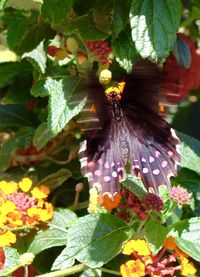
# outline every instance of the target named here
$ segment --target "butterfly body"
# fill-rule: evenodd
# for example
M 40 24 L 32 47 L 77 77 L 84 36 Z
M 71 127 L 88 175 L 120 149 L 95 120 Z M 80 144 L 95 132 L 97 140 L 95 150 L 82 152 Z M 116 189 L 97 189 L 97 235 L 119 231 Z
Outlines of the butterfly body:
M 175 176 L 177 171 L 177 164 L 180 160 L 180 156 L 178 152 L 178 145 L 179 141 L 175 134 L 171 129 L 170 125 L 161 118 L 158 113 L 160 92 L 159 81 L 159 71 L 156 66 L 149 62 L 145 61 L 135 67 L 135 71 L 127 78 L 125 86 L 122 90 L 119 85 L 105 89 L 94 78 L 88 86 L 88 98 L 90 102 L 95 105 L 95 113 L 92 115 L 97 119 L 93 127 L 86 132 L 86 139 L 82 145 L 79 155 L 80 159 L 82 173 L 87 177 L 91 187 L 96 187 L 103 198 L 107 194 L 113 202 L 120 189 L 120 181 L 126 178 L 126 166 L 129 162 L 131 174 L 136 178 L 141 178 L 146 188 L 158 193 L 158 189 L 160 185 L 165 185 L 170 189 L 170 176 Z

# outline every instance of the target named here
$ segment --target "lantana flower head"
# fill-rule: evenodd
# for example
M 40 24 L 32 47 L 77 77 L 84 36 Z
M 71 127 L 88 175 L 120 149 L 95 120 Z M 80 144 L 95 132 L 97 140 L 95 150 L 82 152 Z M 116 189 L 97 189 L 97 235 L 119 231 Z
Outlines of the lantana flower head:
M 99 61 L 102 63 L 110 63 L 113 61 L 107 57 L 112 51 L 112 50 L 109 46 L 107 42 L 108 41 L 104 41 L 100 40 L 98 41 L 89 41 L 87 42 L 87 46 L 90 51 L 94 56 L 98 57 Z
M 39 224 L 42 222 L 46 222 L 52 219 L 53 215 L 53 206 L 47 202 L 47 197 L 50 191 L 48 187 L 41 185 L 32 189 L 32 180 L 26 177 L 19 181 L 18 183 L 14 182 L 8 182 L 4 180 L 0 182 L 0 204 L 1 202 L 0 211 L 0 247 L 9 246 L 16 241 L 16 235 L 10 230 L 7 228 L 15 228 L 23 226 L 34 226 Z
M 170 198 L 175 202 L 176 202 L 180 205 L 187 204 L 189 204 L 190 200 L 190 196 L 187 190 L 181 187 L 172 187 L 170 194 Z
M 120 271 L 123 277 L 140 277 L 145 276 L 145 266 L 143 262 L 139 259 L 135 260 L 130 260 L 124 264 L 120 266 Z

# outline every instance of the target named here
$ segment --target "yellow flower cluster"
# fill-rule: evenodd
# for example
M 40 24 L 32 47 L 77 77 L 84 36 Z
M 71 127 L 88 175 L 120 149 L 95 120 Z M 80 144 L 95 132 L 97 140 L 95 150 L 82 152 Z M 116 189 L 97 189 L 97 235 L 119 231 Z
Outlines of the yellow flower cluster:
M 16 242 L 16 236 L 11 229 L 26 226 L 35 226 L 41 222 L 45 222 L 51 220 L 53 216 L 53 206 L 46 201 L 48 195 L 50 191 L 48 187 L 42 185 L 32 188 L 32 180 L 28 178 L 24 178 L 17 183 L 15 182 L 0 181 L 0 247 L 9 246 Z
M 178 271 L 181 273 L 181 276 L 187 276 L 192 275 L 192 276 L 196 273 L 196 269 L 193 263 L 188 260 L 188 255 L 178 248 L 173 238 L 169 237 L 165 242 L 163 249 L 155 257 L 152 253 L 147 243 L 144 239 L 137 239 L 128 241 L 124 246 L 122 253 L 126 255 L 132 255 L 132 259 L 121 265 L 120 270 L 122 277 L 140 277 L 144 276 L 149 275 L 153 277 L 169 276 L 174 276 L 174 273 Z M 167 250 L 173 252 L 166 255 Z M 171 264 L 173 261 L 173 267 Z

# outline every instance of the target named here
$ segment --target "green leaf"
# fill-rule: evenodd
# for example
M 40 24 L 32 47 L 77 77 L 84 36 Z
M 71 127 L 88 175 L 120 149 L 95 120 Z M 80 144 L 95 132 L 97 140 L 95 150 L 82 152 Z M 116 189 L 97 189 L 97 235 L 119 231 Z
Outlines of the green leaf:
M 2 100 L 4 104 L 26 104 L 31 102 L 32 100 L 33 102 L 33 98 L 30 93 L 30 89 L 32 85 L 33 79 L 32 74 L 29 73 L 31 72 L 21 72 L 23 73 L 19 73 L 14 79 L 11 84 L 8 88 L 6 95 L 4 96 Z M 24 110 L 24 107 L 22 107 L 22 110 Z M 30 114 L 29 111 L 28 114 Z
M 21 266 L 20 257 L 19 253 L 18 253 L 17 249 L 9 247 L 4 247 L 5 261 L 3 268 L 0 272 L 0 276 L 6 276 L 10 275 L 10 274 Z
M 197 242 L 191 242 L 190 240 L 186 240 L 181 238 L 176 238 L 175 241 L 177 245 L 180 249 L 186 253 L 191 257 L 197 261 L 200 262 L 200 245 L 199 241 Z
M 87 15 L 80 16 L 76 19 L 73 21 L 73 25 L 74 29 L 78 29 L 79 32 L 82 37 L 83 38 L 87 40 L 100 40 L 104 39 L 109 36 L 108 35 L 107 33 L 101 31 L 96 28 L 95 23 L 91 14 L 85 14 Z
M 34 255 L 38 254 L 46 249 L 52 248 L 53 247 L 66 245 L 67 241 L 67 229 L 71 224 L 71 222 L 75 221 L 77 218 L 76 214 L 72 211 L 68 209 L 64 209 L 60 208 L 61 209 L 56 209 L 54 212 L 54 216 L 52 222 L 49 222 L 48 227 L 49 225 L 49 229 L 45 230 L 40 230 L 34 238 L 32 242 L 31 242 L 27 251 L 36 254 Z
M 3 20 L 6 24 L 8 26 L 7 35 L 7 42 L 11 50 L 15 50 L 15 49 L 20 43 L 28 28 L 29 24 L 29 18 L 18 11 L 11 11 L 13 12 L 8 12 L 3 16 Z
M 200 240 L 199 242 L 200 234 L 200 217 L 195 217 L 193 218 L 187 219 L 177 223 L 172 226 L 170 233 L 174 238 L 175 236 L 175 240 L 179 248 L 189 255 L 191 257 L 196 260 L 200 262 Z
M 131 38 L 130 33 L 130 28 L 127 28 L 123 31 L 122 31 L 116 39 L 112 41 L 112 47 L 116 60 L 122 68 L 123 68 L 128 72 L 126 73 L 130 73 L 132 70 L 133 63 L 137 61 L 138 57 L 138 54 L 135 48 L 135 46 Z
M 66 245 L 67 243 L 67 234 L 66 230 L 64 231 L 54 228 L 49 228 L 51 229 L 43 230 L 42 230 L 35 236 L 28 249 L 28 252 L 30 252 L 36 255 L 45 250 L 53 247 Z
M 20 43 L 15 50 L 18 54 L 22 55 L 23 53 L 32 51 L 35 48 L 39 45 L 39 43 L 45 39 L 45 41 L 46 41 L 53 38 L 55 35 L 55 31 L 50 28 L 49 24 L 48 24 L 44 22 L 41 19 L 37 21 L 36 20 L 30 25 L 25 34 L 21 39 Z
M 68 209 L 60 208 L 56 208 L 54 212 L 54 216 L 53 221 L 48 224 L 52 227 L 56 226 L 59 227 L 61 227 L 63 229 L 69 228 L 71 226 L 72 222 L 76 221 L 78 218 L 77 216 L 72 210 Z
M 61 131 L 69 121 L 79 113 L 83 108 L 86 102 L 86 98 L 80 100 L 78 104 L 72 101 L 74 94 L 78 92 L 80 88 L 80 79 L 76 77 L 70 76 L 66 76 L 61 79 L 48 77 L 45 81 L 41 80 L 32 88 L 31 93 L 35 96 L 45 96 L 49 95 L 49 99 L 48 110 L 49 110 L 48 117 L 48 127 L 53 133 L 55 135 Z
M 126 180 L 122 182 L 122 185 L 130 191 L 134 193 L 136 196 L 141 197 L 145 196 L 147 193 L 146 189 L 144 187 L 143 182 L 139 179 L 133 178 L 132 175 L 129 174 L 127 179 Z
M 33 66 L 35 66 L 38 71 L 44 74 L 45 73 L 46 65 L 46 61 L 47 59 L 46 54 L 44 50 L 44 45 L 43 40 L 35 49 L 29 52 L 23 54 L 22 57 L 23 58 L 25 58 L 33 64 Z
M 0 127 L 14 127 L 29 126 L 33 126 L 35 125 L 34 121 L 35 119 L 32 111 L 30 111 L 24 108 L 23 106 L 19 105 L 15 105 L 9 104 L 11 105 L 0 105 Z
M 77 15 L 82 15 L 87 13 L 92 9 L 95 7 L 95 1 L 87 0 L 82 1 L 78 0 L 74 0 L 74 4 L 73 9 Z
M 48 142 L 50 140 L 51 140 L 54 136 L 51 131 L 48 127 L 46 122 L 41 123 L 35 131 L 35 133 L 33 139 L 33 144 L 37 149 L 38 150 L 42 149 Z
M 43 4 L 41 8 L 41 14 L 45 20 L 46 20 L 54 24 L 60 24 L 66 19 L 67 15 L 71 10 L 73 5 L 73 0 L 43 0 Z
M 29 11 L 30 10 L 39 10 L 40 6 L 40 4 L 38 3 L 34 3 L 37 1 L 30 0 L 26 1 L 28 0 L 7 0 L 6 8 L 7 7 L 12 7 L 14 9 Z
M 145 228 L 145 237 L 151 250 L 154 255 L 156 255 L 161 248 L 163 247 L 164 241 L 165 241 L 169 230 L 161 224 L 161 222 L 156 221 L 152 220 L 148 220 L 148 221 Z
M 186 168 L 182 168 L 179 172 L 178 176 L 174 178 L 171 179 L 171 183 L 174 185 L 180 185 L 186 188 L 190 192 L 196 193 L 199 192 L 200 180 L 200 175 L 197 173 L 193 171 Z
M 64 249 L 55 261 L 53 265 L 53 270 L 58 269 L 62 269 L 66 267 L 71 266 L 74 262 L 74 258 L 92 268 L 99 267 L 106 263 L 113 258 L 120 252 L 123 245 L 132 235 L 132 229 L 126 225 L 125 225 L 123 221 L 115 216 L 110 214 L 97 214 L 95 215 L 88 215 L 83 217 L 76 221 L 68 231 L 68 241 L 67 248 Z
M 181 37 L 177 37 L 175 44 L 174 43 L 173 54 L 174 54 L 179 65 L 184 68 L 188 69 L 190 67 L 191 61 L 191 54 L 190 49 L 188 45 Z
M 34 84 L 31 89 L 31 94 L 35 97 L 45 97 L 49 95 L 49 91 L 48 86 L 47 88 L 45 84 L 47 80 L 46 81 L 46 77 L 45 79 L 41 79 L 34 83 Z
M 7 34 L 7 40 L 9 47 L 13 50 L 18 54 L 21 55 L 26 52 L 30 52 L 31 51 L 38 46 L 41 41 L 50 39 L 55 36 L 55 31 L 51 29 L 49 25 L 43 21 L 41 17 L 38 18 L 38 12 L 34 11 L 29 12 L 25 17 L 22 12 L 14 10 L 8 10 L 4 16 L 3 15 L 3 20 L 7 26 L 8 29 Z
M 94 20 L 97 28 L 102 31 L 113 35 L 113 37 L 117 37 L 119 33 L 123 30 L 128 20 L 129 13 L 131 2 L 130 0 L 126 1 L 124 1 L 123 6 L 120 0 L 107 0 L 106 2 L 103 0 L 97 0 L 96 3 L 94 13 Z
M 0 64 L 0 88 L 2 88 L 8 85 L 19 72 L 21 68 L 21 64 L 18 62 L 6 62 L 8 63 L 4 63 Z
M 145 0 L 136 1 L 138 0 L 133 0 L 130 12 L 130 23 L 132 31 L 132 38 L 135 44 L 137 50 L 143 58 L 149 58 L 155 60 L 163 59 L 167 57 L 174 44 L 176 37 L 176 33 L 178 30 L 180 20 L 182 11 L 181 6 L 181 2 L 178 0 L 177 1 L 171 0 L 157 0 L 153 1 Z
M 3 11 L 5 7 L 7 0 L 0 0 L 0 11 Z
M 178 132 L 177 134 L 181 141 L 180 149 L 181 155 L 181 162 L 180 166 L 183 167 L 190 169 L 199 173 L 200 171 L 199 165 L 200 163 L 200 142 L 197 140 L 185 134 Z
M 7 141 L 1 145 L 0 152 L 0 161 L 1 159 L 0 168 L 0 172 L 1 172 L 7 169 L 11 160 L 14 156 L 17 149 L 21 148 L 25 148 L 29 146 L 32 140 L 32 138 L 34 133 L 34 129 L 27 127 L 28 128 L 23 128 L 18 131 L 15 136 Z
M 52 174 L 47 176 L 38 183 L 38 185 L 43 184 L 41 185 L 45 185 L 52 189 L 54 189 L 58 187 L 63 183 L 70 177 L 72 176 L 72 172 L 67 169 L 65 169 L 63 168 Z

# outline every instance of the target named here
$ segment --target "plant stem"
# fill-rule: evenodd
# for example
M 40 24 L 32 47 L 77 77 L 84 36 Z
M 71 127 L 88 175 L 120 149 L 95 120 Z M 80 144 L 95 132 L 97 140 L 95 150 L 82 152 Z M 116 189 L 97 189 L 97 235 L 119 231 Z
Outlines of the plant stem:
M 28 266 L 24 266 L 24 277 L 28 277 Z
M 145 220 L 141 221 L 141 222 L 138 227 L 136 231 L 135 236 L 136 238 L 139 234 L 140 235 L 141 232 L 147 220 L 147 217 Z
M 72 274 L 74 274 L 78 272 L 83 271 L 88 268 L 86 265 L 82 264 L 77 264 L 79 265 L 76 265 L 72 267 L 61 270 L 56 271 L 40 275 L 34 276 L 37 277 L 59 277 L 68 276 Z
M 97 268 L 103 272 L 109 273 L 114 275 L 121 276 L 120 272 L 112 270 L 105 268 L 101 267 L 103 268 Z

